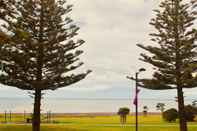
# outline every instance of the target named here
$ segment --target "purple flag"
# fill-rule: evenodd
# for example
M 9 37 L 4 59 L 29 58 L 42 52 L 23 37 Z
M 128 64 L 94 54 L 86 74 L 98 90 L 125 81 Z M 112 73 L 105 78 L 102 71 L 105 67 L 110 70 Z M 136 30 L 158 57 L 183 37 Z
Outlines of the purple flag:
M 135 97 L 133 101 L 133 104 L 136 105 L 137 105 L 138 101 L 138 96 L 137 98 L 139 91 L 140 93 L 140 89 L 138 89 L 135 95 Z

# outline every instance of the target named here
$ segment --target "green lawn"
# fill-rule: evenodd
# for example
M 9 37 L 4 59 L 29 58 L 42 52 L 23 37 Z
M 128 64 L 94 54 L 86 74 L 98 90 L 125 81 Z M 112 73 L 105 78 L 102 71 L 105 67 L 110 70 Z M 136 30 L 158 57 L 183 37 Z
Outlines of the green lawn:
M 133 131 L 136 129 L 133 127 L 105 127 L 90 125 L 92 126 L 84 125 L 43 125 L 41 129 L 41 131 Z M 0 131 L 31 131 L 31 126 L 29 125 L 1 125 L 0 127 Z M 140 127 L 139 130 L 142 131 L 178 131 L 178 127 L 157 127 L 151 126 L 149 127 Z M 189 131 L 196 131 L 197 129 L 197 127 L 191 127 L 190 126 Z
M 119 116 L 100 116 L 94 117 L 95 116 L 86 117 L 67 117 L 62 116 L 58 117 L 54 117 L 53 120 L 56 123 L 62 123 L 79 124 L 119 124 L 120 122 Z M 167 123 L 163 121 L 159 115 L 150 115 L 152 116 L 143 117 L 145 116 L 140 116 L 139 119 L 139 123 L 142 124 L 152 124 L 152 123 L 156 124 Z M 130 124 L 134 124 L 135 120 L 135 117 L 133 116 L 129 116 L 127 119 L 127 123 Z
M 53 124 L 42 124 L 42 128 L 41 131 L 130 131 L 135 130 L 134 124 L 135 120 L 135 116 L 129 116 L 127 122 L 126 126 L 123 126 L 119 124 L 119 116 L 81 116 L 77 117 L 65 116 L 62 115 L 58 116 L 53 116 Z M 179 130 L 178 123 L 169 123 L 165 122 L 162 120 L 160 115 L 150 115 L 146 117 L 142 116 L 139 117 L 139 121 L 140 125 L 139 127 L 139 131 L 177 131 Z M 24 118 L 20 115 L 16 115 L 12 120 L 13 123 L 5 124 L 0 124 L 0 131 L 31 131 L 31 125 L 22 123 L 21 124 L 17 124 L 14 122 L 23 122 Z M 189 123 L 189 131 L 197 131 L 197 122 L 192 122 L 194 123 Z M 3 122 L 3 116 L 0 116 L 0 122 Z

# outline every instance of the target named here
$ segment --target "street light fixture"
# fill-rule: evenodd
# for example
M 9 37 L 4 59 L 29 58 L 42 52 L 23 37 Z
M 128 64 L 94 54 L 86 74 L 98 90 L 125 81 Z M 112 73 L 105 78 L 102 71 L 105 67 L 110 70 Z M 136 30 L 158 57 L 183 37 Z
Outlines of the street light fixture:
M 135 74 L 135 78 L 127 76 L 128 79 L 135 80 L 136 84 L 135 93 L 136 96 L 135 97 L 136 102 L 135 100 L 135 107 L 136 107 L 135 111 L 135 115 L 136 121 L 135 120 L 136 127 L 136 131 L 138 131 L 138 91 L 139 93 L 138 84 L 138 75 L 142 72 L 146 71 L 146 69 L 144 68 L 140 68 Z

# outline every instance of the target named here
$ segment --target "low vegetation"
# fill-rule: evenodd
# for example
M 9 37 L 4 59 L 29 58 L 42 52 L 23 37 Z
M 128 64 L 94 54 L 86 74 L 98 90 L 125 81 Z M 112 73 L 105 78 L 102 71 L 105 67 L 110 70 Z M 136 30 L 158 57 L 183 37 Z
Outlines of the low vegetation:
M 195 120 L 196 115 L 197 117 L 197 108 L 191 105 L 187 105 L 186 107 L 185 105 L 185 112 L 186 120 L 189 122 L 194 122 Z M 175 122 L 176 120 L 177 118 L 178 120 L 178 111 L 176 109 L 172 108 L 170 109 L 169 109 L 162 113 L 163 115 L 163 119 L 168 122 Z
M 114 116 L 103 116 L 89 115 L 85 115 L 71 116 L 63 114 L 59 115 L 55 114 L 57 115 L 52 115 L 52 119 L 51 123 L 46 123 L 46 122 L 41 124 L 41 131 L 47 131 L 51 130 L 56 131 L 131 131 L 135 129 L 135 116 L 128 116 L 127 118 L 127 122 L 125 125 L 121 125 L 120 122 L 120 118 L 118 115 Z M 146 117 L 143 116 L 139 116 L 139 125 L 140 123 L 139 130 L 142 131 L 178 131 L 179 127 L 178 125 L 178 121 L 177 121 L 173 123 L 169 123 L 163 120 L 161 116 L 162 115 L 153 115 L 150 114 Z M 31 125 L 26 123 L 23 123 L 24 120 L 23 115 L 13 115 L 13 118 L 11 123 L 4 124 L 0 124 L 0 131 L 31 131 Z M 195 122 L 189 122 L 189 131 L 195 131 L 197 130 L 197 126 Z M 0 122 L 4 122 L 4 118 L 1 114 L 0 121 Z M 16 122 L 18 121 L 22 122 L 20 124 Z M 44 115 L 41 117 L 44 118 Z

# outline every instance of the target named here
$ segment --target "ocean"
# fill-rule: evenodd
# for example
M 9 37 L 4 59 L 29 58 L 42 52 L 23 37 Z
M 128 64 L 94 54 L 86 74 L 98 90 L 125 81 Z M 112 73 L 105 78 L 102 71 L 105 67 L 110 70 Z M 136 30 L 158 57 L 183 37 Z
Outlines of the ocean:
M 117 112 L 120 107 L 127 107 L 131 109 L 131 113 L 135 111 L 135 107 L 133 104 L 132 100 L 131 100 L 124 98 L 115 98 L 117 99 L 109 98 L 52 98 L 48 97 L 42 99 L 41 111 L 44 113 L 50 111 L 54 113 L 92 113 L 113 112 Z M 31 113 L 33 109 L 33 99 L 29 97 L 25 98 L 15 97 L 0 97 L 0 113 L 2 113 L 6 111 L 8 112 L 10 111 L 14 113 L 23 113 L 24 111 L 28 113 Z M 156 99 L 158 100 L 152 99 L 140 99 L 139 102 L 139 111 L 143 111 L 143 106 L 147 106 L 148 107 L 148 111 L 153 112 L 158 112 L 156 109 L 156 104 L 160 102 L 161 104 L 161 102 L 165 103 L 167 109 L 168 108 L 175 108 L 177 107 L 177 103 L 173 100 L 163 99 Z M 186 101 L 187 104 L 191 101 Z

